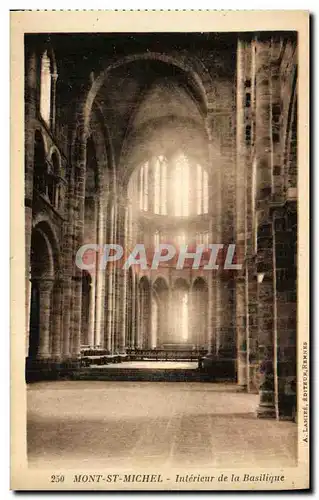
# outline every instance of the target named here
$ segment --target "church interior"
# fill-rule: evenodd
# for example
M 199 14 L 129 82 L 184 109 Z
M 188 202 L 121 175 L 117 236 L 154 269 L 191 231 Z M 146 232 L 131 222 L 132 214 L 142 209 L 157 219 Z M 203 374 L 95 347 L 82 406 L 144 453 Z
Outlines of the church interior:
M 273 438 L 280 429 L 293 436 L 296 418 L 297 254 L 297 38 L 294 32 L 260 32 L 256 33 L 118 33 L 25 35 L 25 145 L 26 377 L 32 408 L 40 408 L 40 392 L 62 385 L 61 394 L 67 394 L 66 384 L 80 384 L 93 394 L 101 381 L 112 399 L 115 390 L 145 394 L 144 400 L 169 397 L 159 393 L 165 385 L 182 404 L 183 383 L 192 388 L 187 401 L 195 397 L 194 387 L 204 391 L 203 407 L 209 409 L 209 391 L 213 391 L 215 409 L 221 396 L 241 414 L 239 398 L 249 406 L 248 413 L 263 421 Z M 76 253 L 84 245 L 120 244 L 127 256 L 137 244 L 144 244 L 148 261 L 159 244 L 171 244 L 178 250 L 185 244 L 189 252 L 198 244 L 207 249 L 209 244 L 235 245 L 240 269 L 226 269 L 222 264 L 207 271 L 201 262 L 196 269 L 189 258 L 181 269 L 174 260 L 161 262 L 157 269 L 140 265 L 125 267 L 109 262 L 105 269 L 100 269 L 96 255 L 85 270 L 76 265 Z M 30 437 L 42 425 L 31 420 Z

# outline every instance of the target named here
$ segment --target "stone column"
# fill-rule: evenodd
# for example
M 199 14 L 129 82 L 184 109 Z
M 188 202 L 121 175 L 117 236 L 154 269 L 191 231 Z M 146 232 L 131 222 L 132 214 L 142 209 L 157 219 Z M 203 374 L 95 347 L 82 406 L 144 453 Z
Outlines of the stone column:
M 118 284 L 117 263 L 114 263 L 112 267 L 113 278 L 112 303 L 112 349 L 113 351 L 117 349 L 118 335 L 117 329 L 118 319 L 118 308 L 119 304 L 118 295 Z M 116 245 L 118 242 L 118 234 L 117 230 L 118 224 L 118 200 L 116 196 L 114 203 L 114 217 L 113 236 L 112 240 Z
M 30 319 L 29 315 L 30 309 L 31 292 L 30 287 L 30 267 L 32 224 L 32 210 L 33 188 L 34 152 L 34 121 L 36 114 L 37 90 L 37 59 L 34 49 L 26 53 L 26 61 L 25 100 L 25 194 L 25 283 L 25 312 L 26 356 L 28 356 L 29 332 L 29 325 Z
M 132 319 L 131 340 L 130 349 L 134 348 L 135 346 L 136 332 L 137 334 L 136 327 L 136 296 L 135 277 L 133 273 L 132 278 L 132 295 L 131 299 Z
M 120 334 L 120 341 L 119 345 L 121 354 L 125 352 L 126 345 L 126 313 L 127 291 L 127 286 L 128 272 L 121 267 L 120 272 L 120 297 L 121 315 Z M 121 234 L 121 242 L 126 253 L 127 241 L 127 226 L 128 210 L 127 206 L 122 206 Z
M 51 110 L 51 126 L 54 134 L 55 132 L 56 112 L 56 83 L 58 78 L 58 74 L 56 72 L 51 75 L 51 89 L 52 89 L 51 93 L 52 97 Z
M 95 312 L 95 345 L 100 345 L 103 338 L 103 326 L 102 317 L 103 311 L 102 311 L 104 302 L 105 294 L 105 275 L 104 277 L 105 270 L 101 270 L 100 267 L 101 253 L 99 253 L 96 263 L 96 289 Z M 102 245 L 104 244 L 105 224 L 104 203 L 102 202 L 100 194 L 97 204 L 98 213 L 97 214 L 97 244 Z
M 89 312 L 88 333 L 88 343 L 91 347 L 95 345 L 94 335 L 95 327 L 95 298 L 96 294 L 95 285 L 95 275 L 92 275 L 92 280 L 90 284 L 90 289 L 89 294 L 90 292 L 89 307 Z
M 56 279 L 54 283 L 53 292 L 53 305 L 51 319 L 52 355 L 53 358 L 58 361 L 61 358 L 62 346 L 62 293 L 63 281 L 60 279 Z
M 71 315 L 72 293 L 72 277 L 73 269 L 75 265 L 74 260 L 74 247 L 75 225 L 76 209 L 75 186 L 75 174 L 74 171 L 70 182 L 68 192 L 67 219 L 63 225 L 63 240 L 61 244 L 62 248 L 63 264 L 63 271 L 64 275 L 63 280 L 63 358 L 67 360 L 71 356 L 70 352 L 71 346 Z
M 107 292 L 106 315 L 106 331 L 105 346 L 111 353 L 112 349 L 112 325 L 113 303 L 113 267 L 107 265 L 105 272 L 106 274 L 106 288 Z M 109 218 L 110 222 L 107 233 L 108 235 L 108 244 L 113 243 L 114 225 L 114 199 L 110 199 L 109 203 L 110 205 L 110 216 Z
M 95 267 L 90 274 L 91 281 L 90 286 L 89 312 L 88 329 L 88 344 L 91 346 L 96 346 L 96 340 L 95 336 L 96 326 L 96 288 L 97 276 L 99 261 L 98 254 L 96 254 Z M 96 195 L 90 197 L 90 205 L 93 204 L 93 216 L 91 220 L 92 230 L 94 236 L 94 241 L 91 243 L 98 243 L 98 228 L 97 230 L 98 223 L 98 203 Z
M 153 291 L 152 284 L 151 280 L 149 286 L 149 290 L 148 305 L 149 303 L 148 312 L 148 321 L 147 344 L 147 348 L 152 348 L 152 332 L 153 326 L 152 322 L 153 314 Z
M 245 264 L 247 231 L 246 223 L 247 215 L 246 193 L 247 185 L 246 177 L 248 160 L 247 149 L 251 147 L 247 143 L 246 133 L 247 119 L 245 115 L 246 100 L 245 83 L 249 74 L 248 67 L 249 62 L 247 59 L 249 47 L 247 43 L 239 38 L 237 48 L 237 107 L 236 148 L 237 152 L 236 167 L 236 240 L 237 252 L 241 261 Z M 247 350 L 248 324 L 246 314 L 246 289 L 245 274 L 236 275 L 236 324 L 237 346 L 237 382 L 241 387 L 246 388 L 247 384 Z
M 78 275 L 73 277 L 73 299 L 72 303 L 73 305 L 72 309 L 74 322 L 72 326 L 73 335 L 72 336 L 72 347 L 71 351 L 72 357 L 75 361 L 79 357 L 81 348 L 81 337 L 82 315 L 81 317 L 82 309 L 82 276 Z
M 237 342 L 237 382 L 242 388 L 246 388 L 247 384 L 247 348 L 246 325 L 246 311 L 245 304 L 246 300 L 245 293 L 245 278 L 240 276 L 236 281 L 236 320 Z
M 206 361 L 208 367 L 211 362 L 211 359 L 217 355 L 219 345 L 220 309 L 219 305 L 220 299 L 220 272 L 216 270 L 207 271 L 208 289 L 208 329 L 210 337 L 208 348 L 207 360 Z M 222 209 L 221 186 L 221 173 L 220 168 L 216 168 L 209 177 L 209 213 L 211 217 L 210 232 L 211 242 L 215 244 L 221 243 L 222 235 L 222 220 L 221 215 Z M 206 128 L 208 139 L 208 148 L 209 164 L 212 165 L 214 160 L 213 147 L 213 138 L 214 118 L 212 109 L 207 118 Z
M 215 298 L 213 294 L 214 290 L 214 273 L 217 272 L 213 270 L 208 272 L 207 279 L 207 287 L 208 285 L 207 298 L 208 302 L 207 307 L 207 329 L 208 349 L 207 356 L 212 356 L 216 351 L 214 320 L 214 310 L 215 312 L 214 303 Z M 210 236 L 212 239 L 213 229 L 211 221 L 210 228 Z
M 68 359 L 70 356 L 70 334 L 71 312 L 71 306 L 72 286 L 72 282 L 71 278 L 69 278 L 64 280 L 63 295 L 63 312 L 64 310 L 63 317 L 63 358 Z
M 75 190 L 77 209 L 75 216 L 75 227 L 74 252 L 73 259 L 75 259 L 76 251 L 83 245 L 84 239 L 84 220 L 85 198 L 85 186 L 86 164 L 86 135 L 83 129 L 79 138 L 78 155 L 76 159 L 76 175 Z M 72 336 L 72 356 L 76 361 L 80 354 L 82 307 L 82 270 L 73 264 L 74 273 L 73 277 L 74 289 L 72 300 L 73 308 L 73 320 L 71 336 Z M 79 120 L 83 120 L 82 116 Z
M 114 343 L 116 352 L 120 353 L 123 351 L 125 343 L 125 337 L 123 344 L 122 333 L 122 324 L 123 312 L 122 312 L 124 305 L 122 302 L 123 288 L 124 279 L 123 278 L 122 261 L 117 261 L 114 266 L 115 274 L 115 293 L 114 310 L 115 308 L 114 329 L 115 341 Z M 122 201 L 120 197 L 117 198 L 116 223 L 116 243 L 123 246 L 123 237 L 124 217 Z
M 276 414 L 274 391 L 275 386 L 274 379 L 274 283 L 272 227 L 272 222 L 269 213 L 269 203 L 272 192 L 272 161 L 271 118 L 270 67 L 270 40 L 258 39 L 256 45 L 256 152 L 257 184 L 256 203 L 258 219 L 257 244 L 257 286 L 259 363 L 260 383 L 259 390 L 260 400 L 257 415 L 262 418 L 274 418 Z
M 135 300 L 136 308 L 135 306 L 136 314 L 136 326 L 134 343 L 134 347 L 136 348 L 140 348 L 141 328 L 141 314 L 140 293 L 140 289 L 138 281 L 138 278 L 136 278 L 135 283 Z
M 207 314 L 207 326 L 208 350 L 207 354 L 208 356 L 212 356 L 212 355 L 215 350 L 214 346 L 213 331 L 213 305 L 212 307 L 213 301 L 213 287 L 212 274 L 208 274 L 210 275 L 207 277 L 208 287 L 208 292 L 207 297 L 208 295 Z
M 39 345 L 37 357 L 39 359 L 48 359 L 51 357 L 50 346 L 50 324 L 51 304 L 53 281 L 52 279 L 38 279 L 39 299 Z

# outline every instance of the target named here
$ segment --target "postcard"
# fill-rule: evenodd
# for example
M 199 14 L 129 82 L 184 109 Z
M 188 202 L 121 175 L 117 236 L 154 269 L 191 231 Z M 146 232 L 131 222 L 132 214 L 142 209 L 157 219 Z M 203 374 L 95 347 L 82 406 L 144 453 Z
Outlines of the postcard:
M 196 491 L 309 489 L 309 356 L 309 12 L 302 11 L 11 11 L 11 488 L 15 490 Z

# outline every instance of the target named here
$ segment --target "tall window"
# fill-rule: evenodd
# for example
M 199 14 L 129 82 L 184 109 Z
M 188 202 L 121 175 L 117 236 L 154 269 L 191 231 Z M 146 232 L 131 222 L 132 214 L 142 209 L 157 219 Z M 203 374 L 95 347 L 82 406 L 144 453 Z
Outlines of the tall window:
M 167 215 L 167 165 L 166 160 L 164 156 L 159 156 L 155 158 L 154 164 L 153 180 L 154 178 L 154 213 L 163 215 Z
M 138 197 L 140 210 L 145 211 L 152 211 L 156 214 L 161 215 L 165 215 L 186 216 L 203 214 L 208 212 L 208 175 L 206 171 L 200 164 L 194 163 L 182 153 L 168 160 L 162 155 L 152 158 L 143 164 L 137 172 L 138 178 Z
M 161 166 L 160 162 L 158 158 L 156 158 L 154 168 L 154 212 L 158 214 L 160 213 L 160 207 L 161 205 L 160 201 L 161 187 Z
M 149 191 L 148 180 L 148 171 L 149 165 L 147 161 L 141 168 L 140 171 L 140 187 L 139 191 L 140 197 L 140 209 L 144 211 L 148 211 L 148 195 Z
M 176 160 L 175 168 L 173 176 L 173 185 L 174 193 L 175 197 L 174 210 L 176 216 L 188 216 L 189 214 L 189 165 L 188 161 L 184 155 L 180 155 Z
M 196 197 L 196 206 L 197 214 L 208 213 L 208 175 L 206 171 L 200 166 L 202 165 L 197 164 L 196 169 L 196 190 L 197 188 Z
M 200 214 L 202 211 L 202 206 L 203 190 L 202 175 L 202 171 L 201 166 L 197 163 L 196 170 L 196 183 L 197 191 L 196 195 L 197 207 L 197 214 Z
M 160 242 L 160 235 L 159 231 L 156 231 L 154 235 L 154 244 L 155 248 L 159 246 Z
M 185 232 L 182 232 L 177 235 L 177 244 L 180 245 L 186 244 L 186 236 Z
M 208 175 L 206 171 L 204 169 L 203 172 L 203 213 L 208 213 L 208 203 L 209 199 L 208 192 Z
M 40 112 L 43 119 L 49 127 L 50 126 L 51 112 L 51 62 L 50 58 L 47 53 L 47 51 L 45 51 L 42 57 L 41 62 L 41 68 L 40 105 Z

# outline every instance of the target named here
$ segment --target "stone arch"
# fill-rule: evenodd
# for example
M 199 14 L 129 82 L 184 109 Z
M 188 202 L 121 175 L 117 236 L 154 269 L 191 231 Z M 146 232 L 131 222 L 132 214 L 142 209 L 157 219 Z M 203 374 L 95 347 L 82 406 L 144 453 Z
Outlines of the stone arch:
M 52 145 L 49 150 L 47 157 L 48 159 L 53 165 L 53 167 L 55 162 L 57 169 L 56 175 L 61 175 L 62 165 L 62 161 L 61 154 L 58 148 L 54 145 Z
M 38 124 L 37 124 L 34 129 L 34 138 L 35 138 L 36 134 L 40 141 L 40 136 L 43 143 L 45 160 L 46 159 L 47 159 L 49 155 L 50 149 L 47 136 L 46 135 L 44 132 L 42 127 Z
M 190 118 L 183 118 L 172 115 L 153 119 L 144 124 L 140 129 L 135 130 L 125 144 L 123 143 L 119 165 L 121 173 L 122 184 L 127 187 L 130 179 L 134 171 L 141 165 L 152 157 L 163 155 L 171 157 L 175 155 L 180 150 L 195 163 L 198 162 L 206 169 L 209 164 L 209 156 L 208 137 L 205 128 L 200 129 L 199 125 Z M 178 146 L 167 143 L 170 128 L 173 131 L 180 129 L 179 137 L 181 142 Z
M 44 225 L 40 223 L 33 228 L 31 238 L 31 279 L 54 279 L 55 271 L 54 256 L 54 252 L 48 235 Z
M 41 231 L 45 239 L 50 250 L 51 261 L 50 262 L 50 268 L 52 272 L 50 276 L 52 279 L 56 277 L 60 270 L 61 261 L 59 244 L 58 241 L 59 241 L 55 230 L 50 220 L 49 216 L 43 213 L 39 213 L 34 217 L 32 227 L 33 225 L 32 232 L 36 231 Z
M 107 189 L 110 192 L 116 192 L 116 175 L 114 151 L 110 131 L 107 123 L 107 119 L 104 115 L 103 110 L 96 100 L 92 108 L 91 118 L 87 132 L 87 137 L 91 137 L 95 145 L 100 183 L 102 191 Z
M 29 338 L 28 354 L 29 359 L 33 360 L 37 358 L 50 358 L 53 343 L 50 329 L 52 306 L 52 292 L 56 276 L 59 269 L 59 256 L 56 238 L 51 226 L 46 220 L 40 220 L 34 225 L 31 236 L 30 280 L 31 287 L 30 294 Z
M 189 281 L 185 278 L 184 278 L 179 277 L 175 279 L 173 283 L 173 289 L 179 289 L 183 288 L 188 290 L 190 289 L 190 285 Z
M 147 53 L 135 54 L 126 56 L 112 63 L 105 69 L 101 73 L 94 81 L 89 89 L 83 104 L 84 104 L 83 112 L 84 116 L 83 125 L 85 131 L 88 131 L 89 122 L 93 103 L 100 89 L 111 71 L 123 65 L 137 61 L 150 60 L 162 62 L 178 68 L 187 74 L 194 87 L 200 96 L 206 111 L 208 108 L 208 104 L 207 93 L 200 74 L 192 67 L 180 57 L 156 52 L 145 52 Z M 204 68 L 202 73 L 205 74 Z
M 153 289 L 157 292 L 161 290 L 169 290 L 169 284 L 168 280 L 165 276 L 161 274 L 157 274 L 156 278 L 153 282 L 152 285 Z
M 191 286 L 193 288 L 204 287 L 208 288 L 207 281 L 203 276 L 199 276 L 195 278 L 194 279 Z

